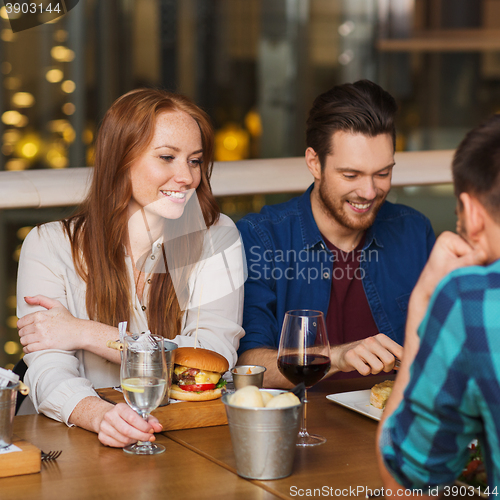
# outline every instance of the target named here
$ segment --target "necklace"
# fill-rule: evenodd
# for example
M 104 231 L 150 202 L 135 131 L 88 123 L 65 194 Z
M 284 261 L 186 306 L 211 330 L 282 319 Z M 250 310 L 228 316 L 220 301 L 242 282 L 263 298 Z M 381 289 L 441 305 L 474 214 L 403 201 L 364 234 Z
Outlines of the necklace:
M 148 260 L 154 261 L 156 257 L 153 252 L 152 252 L 139 259 L 140 264 L 139 268 L 134 267 L 137 271 L 137 277 L 135 281 L 136 294 L 141 304 L 141 308 L 144 312 L 146 309 L 146 307 L 143 303 L 143 294 L 146 283 L 151 285 L 151 280 L 150 276 L 152 272 L 152 265 L 148 267 L 150 269 L 146 274 L 145 270 Z M 150 228 L 145 212 L 143 208 L 141 208 L 141 211 L 146 229 L 151 249 L 153 247 L 154 243 Z

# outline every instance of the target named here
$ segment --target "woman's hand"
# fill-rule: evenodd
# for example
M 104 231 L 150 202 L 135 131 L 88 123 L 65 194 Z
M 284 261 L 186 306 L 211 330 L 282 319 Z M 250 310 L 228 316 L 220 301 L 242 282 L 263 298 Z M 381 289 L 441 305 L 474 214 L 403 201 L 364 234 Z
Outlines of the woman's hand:
M 98 438 L 103 445 L 121 448 L 138 441 L 155 441 L 154 433 L 163 431 L 163 427 L 155 417 L 149 416 L 148 421 L 145 420 L 128 406 L 124 403 L 119 403 L 111 409 L 104 413 L 99 427 Z
M 59 301 L 40 295 L 32 297 L 25 297 L 24 300 L 31 305 L 37 305 L 46 308 L 46 311 L 39 311 L 29 314 L 18 320 L 17 325 L 20 337 L 20 341 L 23 346 L 23 352 L 28 353 L 48 349 L 58 349 L 70 351 L 84 348 L 83 343 L 84 337 L 82 333 L 82 320 L 74 317 Z

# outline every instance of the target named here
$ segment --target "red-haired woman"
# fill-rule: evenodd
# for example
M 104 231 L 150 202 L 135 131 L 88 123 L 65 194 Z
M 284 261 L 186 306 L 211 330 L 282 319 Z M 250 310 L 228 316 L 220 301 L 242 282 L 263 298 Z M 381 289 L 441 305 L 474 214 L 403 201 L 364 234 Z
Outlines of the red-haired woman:
M 106 341 L 118 338 L 117 323 L 128 320 L 128 331 L 137 333 L 148 329 L 183 346 L 194 346 L 196 332 L 198 346 L 214 350 L 226 357 L 232 367 L 236 361 L 239 340 L 244 333 L 241 327 L 244 272 L 244 257 L 238 233 L 232 221 L 220 213 L 210 188 L 214 138 L 212 128 L 206 114 L 185 97 L 157 89 L 139 89 L 121 96 L 106 113 L 97 138 L 94 173 L 89 194 L 75 215 L 66 220 L 45 224 L 31 231 L 22 246 L 18 279 L 18 327 L 28 369 L 24 380 L 31 388 L 30 397 L 36 410 L 52 418 L 96 432 L 101 442 L 110 446 L 122 447 L 138 440 L 154 439 L 151 434 L 162 429 L 154 417 L 147 422 L 124 404 L 113 406 L 99 398 L 93 389 L 119 385 L 119 353 L 106 347 Z

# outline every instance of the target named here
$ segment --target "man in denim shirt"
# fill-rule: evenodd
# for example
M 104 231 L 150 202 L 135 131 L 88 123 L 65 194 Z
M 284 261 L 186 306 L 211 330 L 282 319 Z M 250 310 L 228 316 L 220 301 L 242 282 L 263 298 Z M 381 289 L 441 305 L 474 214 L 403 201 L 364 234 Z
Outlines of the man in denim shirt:
M 239 346 L 239 364 L 257 364 L 267 366 L 265 385 L 284 388 L 290 385 L 277 369 L 276 360 L 280 334 L 285 312 L 294 309 L 314 309 L 324 312 L 331 346 L 332 373 L 341 378 L 348 372 L 365 375 L 393 370 L 396 358 L 401 359 L 407 305 L 410 294 L 426 262 L 435 239 L 430 222 L 420 213 L 406 206 L 391 204 L 385 200 L 390 189 L 395 147 L 394 117 L 397 107 L 393 97 L 371 81 L 364 80 L 335 87 L 315 99 L 307 123 L 307 139 L 306 162 L 315 182 L 304 194 L 284 204 L 264 207 L 260 214 L 247 215 L 237 223 L 244 242 L 248 267 L 243 324 L 246 334 Z

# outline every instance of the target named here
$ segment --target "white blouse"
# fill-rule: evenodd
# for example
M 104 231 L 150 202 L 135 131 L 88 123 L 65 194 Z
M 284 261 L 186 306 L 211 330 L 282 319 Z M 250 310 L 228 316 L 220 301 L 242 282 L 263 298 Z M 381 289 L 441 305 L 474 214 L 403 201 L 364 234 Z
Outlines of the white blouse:
M 235 225 L 228 217 L 221 214 L 219 221 L 206 231 L 202 259 L 191 274 L 188 285 L 190 299 L 182 321 L 181 333 L 172 340 L 179 346 L 194 346 L 194 336 L 198 324 L 198 346 L 216 351 L 225 357 L 232 367 L 236 363 L 239 340 L 245 334 L 242 328 L 243 294 L 243 285 L 246 278 L 246 267 L 242 243 Z M 83 350 L 69 351 L 51 349 L 24 355 L 24 359 L 28 367 L 24 380 L 30 389 L 30 397 L 36 411 L 69 425 L 68 420 L 76 405 L 85 397 L 97 395 L 94 389 L 119 385 L 119 366 L 91 352 Z M 26 304 L 22 297 L 40 294 L 58 300 L 77 318 L 88 319 L 86 308 L 86 285 L 75 269 L 69 240 L 60 222 L 51 222 L 31 231 L 23 243 L 19 264 L 17 288 L 17 314 L 19 318 L 43 308 Z M 146 313 L 136 295 L 127 331 L 137 333 L 148 330 Z M 127 255 L 126 260 L 132 290 L 135 290 L 132 261 Z M 156 241 L 152 248 L 152 254 L 162 251 Z M 146 288 L 143 295 L 146 301 Z

